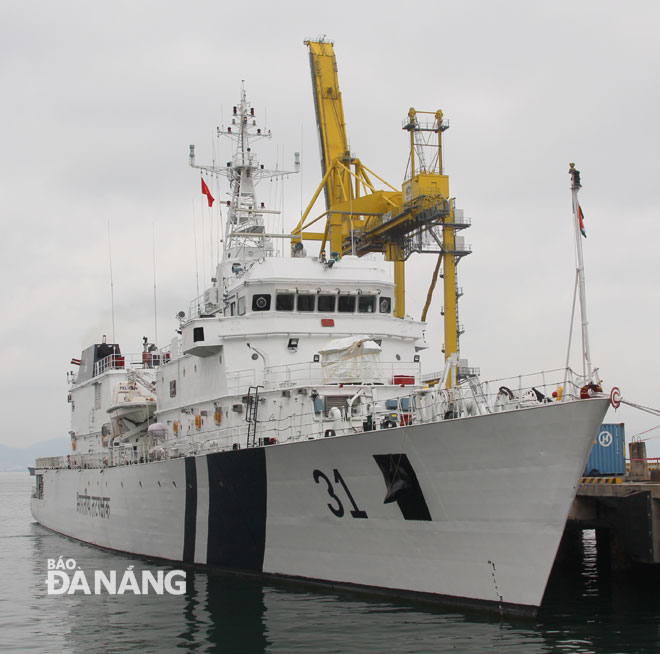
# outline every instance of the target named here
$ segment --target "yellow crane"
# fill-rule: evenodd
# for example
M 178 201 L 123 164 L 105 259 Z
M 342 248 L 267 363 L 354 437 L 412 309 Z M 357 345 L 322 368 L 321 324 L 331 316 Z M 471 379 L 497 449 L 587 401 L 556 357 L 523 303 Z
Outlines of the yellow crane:
M 370 252 L 384 253 L 386 260 L 393 262 L 395 287 L 395 316 L 401 318 L 405 316 L 405 262 L 413 252 L 438 254 L 438 258 L 421 319 L 425 321 L 438 276 L 442 274 L 444 290 L 444 352 L 447 359 L 453 354 L 458 355 L 461 328 L 458 322 L 457 300 L 460 294 L 456 281 L 456 263 L 471 251 L 456 232 L 470 226 L 449 194 L 449 178 L 443 174 L 442 155 L 442 134 L 448 128 L 441 111 L 427 112 L 410 109 L 402 127 L 409 132 L 410 152 L 408 168 L 400 191 L 368 168 L 350 152 L 347 136 L 333 43 L 325 40 L 305 41 L 309 51 L 317 123 L 321 146 L 322 180 L 293 232 L 292 247 L 295 252 L 303 239 L 321 241 L 320 255 L 330 246 L 330 256 L 337 258 L 347 254 L 362 256 Z M 311 212 L 322 190 L 325 194 L 326 211 L 310 220 Z M 325 217 L 324 232 L 304 231 Z M 386 187 L 377 190 L 374 179 Z M 449 378 L 448 386 L 457 380 Z

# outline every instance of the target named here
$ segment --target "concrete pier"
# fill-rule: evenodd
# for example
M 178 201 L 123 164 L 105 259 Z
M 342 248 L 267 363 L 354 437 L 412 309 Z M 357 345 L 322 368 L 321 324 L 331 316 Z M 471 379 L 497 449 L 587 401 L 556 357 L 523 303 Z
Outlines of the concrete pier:
M 624 569 L 634 563 L 651 564 L 660 564 L 660 484 L 647 481 L 634 481 L 618 479 L 618 483 L 581 483 L 570 513 L 566 529 L 563 548 L 570 547 L 571 535 L 584 529 L 596 529 L 598 556 L 608 560 L 613 569 Z M 643 471 L 639 470 L 635 476 L 644 478 Z

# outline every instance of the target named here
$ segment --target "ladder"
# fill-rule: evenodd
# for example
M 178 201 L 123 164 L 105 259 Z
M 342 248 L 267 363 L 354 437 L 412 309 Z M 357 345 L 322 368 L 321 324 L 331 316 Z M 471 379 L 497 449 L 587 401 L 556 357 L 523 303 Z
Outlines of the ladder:
M 491 412 L 488 402 L 488 399 L 483 389 L 483 385 L 477 376 L 470 375 L 467 379 L 468 383 L 477 406 L 478 413 L 482 414 L 485 409 L 486 414 Z
M 259 390 L 263 388 L 263 386 L 250 386 L 248 390 L 246 409 L 246 422 L 248 423 L 247 438 L 247 442 L 246 447 L 256 447 L 256 435 L 258 418 L 257 417 L 258 412 Z

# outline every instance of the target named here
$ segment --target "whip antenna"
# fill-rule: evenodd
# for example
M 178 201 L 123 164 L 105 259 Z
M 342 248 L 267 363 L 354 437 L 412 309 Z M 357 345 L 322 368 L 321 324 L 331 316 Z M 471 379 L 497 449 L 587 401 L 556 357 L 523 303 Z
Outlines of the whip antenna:
M 157 321 L 157 303 L 156 280 L 156 259 L 155 236 L 155 223 L 152 223 L 152 248 L 153 270 L 153 278 L 154 300 L 154 342 L 157 346 L 158 342 Z
M 112 333 L 112 342 L 115 343 L 115 324 L 114 301 L 114 290 L 113 277 L 112 254 L 111 248 L 110 229 L 110 223 L 109 218 L 107 223 L 108 239 L 109 256 L 110 278 L 111 302 Z

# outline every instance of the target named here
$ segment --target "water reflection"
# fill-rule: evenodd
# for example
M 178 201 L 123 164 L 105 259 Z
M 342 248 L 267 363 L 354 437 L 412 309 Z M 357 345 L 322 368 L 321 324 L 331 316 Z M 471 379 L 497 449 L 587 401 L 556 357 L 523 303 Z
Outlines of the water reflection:
M 168 572 L 176 567 L 145 559 L 105 552 L 56 535 L 36 525 L 32 525 L 34 566 L 39 605 L 32 607 L 49 622 L 62 625 L 60 651 L 87 653 L 98 650 L 101 641 L 105 652 L 167 652 L 172 651 L 265 652 L 267 644 L 263 619 L 265 610 L 263 585 L 256 579 L 227 574 L 207 574 L 187 569 L 187 586 L 185 595 L 155 594 L 137 595 L 130 592 L 120 595 L 87 595 L 77 592 L 72 595 L 45 595 L 46 560 L 61 555 L 67 558 L 74 558 L 90 583 L 95 570 L 117 571 L 118 583 L 125 570 L 131 565 L 138 581 L 143 570 Z
M 310 591 L 305 586 L 265 583 L 262 579 L 225 573 L 188 570 L 186 595 L 71 595 L 45 596 L 46 559 L 61 555 L 74 558 L 90 579 L 95 569 L 117 570 L 119 576 L 130 564 L 139 578 L 141 570 L 168 569 L 155 562 L 101 551 L 58 536 L 32 524 L 34 575 L 40 582 L 39 606 L 34 607 L 48 622 L 62 625 L 59 650 L 79 653 L 95 651 L 101 641 L 106 652 L 163 652 L 174 651 L 243 653 L 334 652 L 436 652 L 440 651 L 481 652 L 487 647 L 495 647 L 505 652 L 548 652 L 546 640 L 529 624 L 521 626 L 436 610 L 429 606 L 366 599 L 347 592 L 327 593 Z
M 154 652 L 198 652 L 287 654 L 293 652 L 427 653 L 448 652 L 479 653 L 489 650 L 511 653 L 571 652 L 608 654 L 660 651 L 660 602 L 658 573 L 645 570 L 640 577 L 629 572 L 623 579 L 600 570 L 593 537 L 586 539 L 578 560 L 555 569 L 537 622 L 492 621 L 479 615 L 456 613 L 425 605 L 372 599 L 346 592 L 321 592 L 304 587 L 224 573 L 188 570 L 186 595 L 46 595 L 46 559 L 62 556 L 73 558 L 90 577 L 96 569 L 121 573 L 132 564 L 136 572 L 172 569 L 157 562 L 103 551 L 57 535 L 30 522 L 28 504 L 29 482 L 25 488 L 3 486 L 0 520 L 6 529 L 0 534 L 0 557 L 9 573 L 3 587 L 0 624 L 3 652 Z
M 609 557 L 597 551 L 595 532 L 588 531 L 583 534 L 577 559 L 565 560 L 553 570 L 536 627 L 549 642 L 553 642 L 564 651 L 606 654 L 632 654 L 636 652 L 660 652 L 660 595 L 657 590 L 660 586 L 660 570 L 655 566 L 634 566 L 612 572 Z

